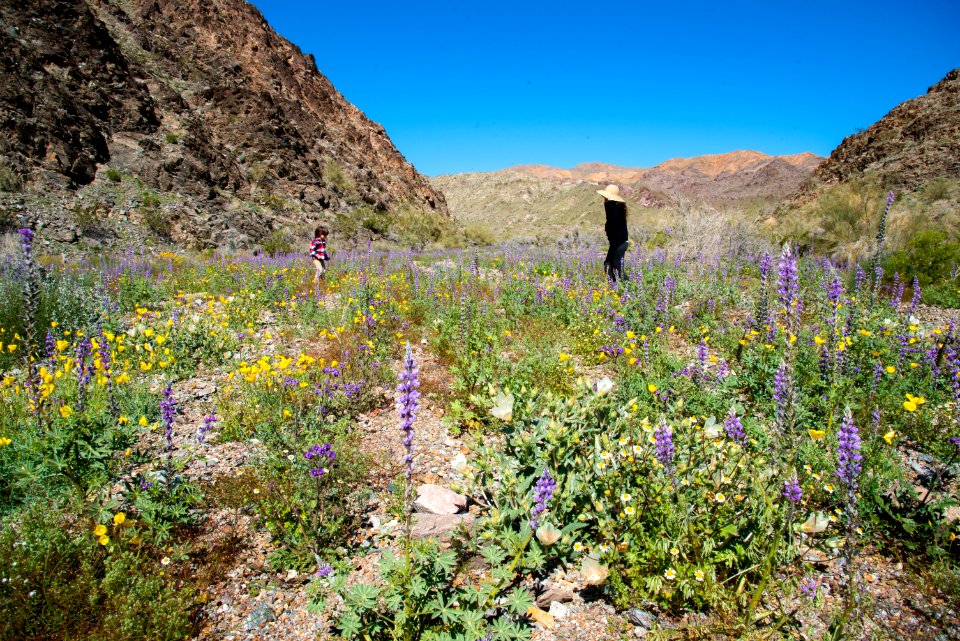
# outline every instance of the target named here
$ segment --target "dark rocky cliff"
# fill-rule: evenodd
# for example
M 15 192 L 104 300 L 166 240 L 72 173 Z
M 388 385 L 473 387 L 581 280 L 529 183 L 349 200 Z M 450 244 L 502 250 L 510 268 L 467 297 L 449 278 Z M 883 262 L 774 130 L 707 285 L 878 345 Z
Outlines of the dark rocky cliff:
M 46 209 L 62 240 L 70 240 L 96 226 L 102 238 L 119 238 L 117 230 L 145 225 L 176 242 L 198 246 L 251 245 L 275 229 L 306 228 L 319 217 L 331 220 L 358 210 L 394 212 L 404 208 L 446 215 L 444 197 L 398 153 L 385 131 L 347 101 L 318 70 L 314 59 L 274 32 L 256 9 L 243 0 L 0 0 L 0 188 L 6 190 L 0 202 L 9 217 Z M 58 219 L 58 208 L 73 214 Z

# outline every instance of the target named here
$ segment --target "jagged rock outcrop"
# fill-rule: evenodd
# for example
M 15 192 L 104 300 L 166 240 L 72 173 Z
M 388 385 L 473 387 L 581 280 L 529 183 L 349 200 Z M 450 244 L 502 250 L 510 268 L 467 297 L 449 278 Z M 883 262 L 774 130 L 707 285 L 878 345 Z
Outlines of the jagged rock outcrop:
M 954 69 L 942 80 L 930 88 L 926 94 L 902 103 L 864 131 L 847 137 L 814 172 L 813 181 L 802 191 L 801 195 L 829 185 L 870 174 L 879 178 L 887 188 L 914 188 L 933 178 L 944 177 L 960 178 L 960 69 Z
M 321 214 L 345 214 L 363 205 L 374 211 L 395 211 L 405 206 L 446 215 L 444 197 L 397 152 L 384 129 L 347 101 L 318 70 L 314 59 L 274 32 L 254 7 L 243 0 L 0 0 L 0 168 L 7 190 L 22 188 L 27 194 L 56 192 L 70 208 L 74 194 L 94 202 L 106 224 L 141 223 L 144 192 L 154 192 L 148 203 L 170 219 L 168 234 L 175 241 L 203 246 L 252 244 L 272 230 L 284 226 L 306 227 Z M 129 179 L 138 187 L 141 197 L 121 189 Z

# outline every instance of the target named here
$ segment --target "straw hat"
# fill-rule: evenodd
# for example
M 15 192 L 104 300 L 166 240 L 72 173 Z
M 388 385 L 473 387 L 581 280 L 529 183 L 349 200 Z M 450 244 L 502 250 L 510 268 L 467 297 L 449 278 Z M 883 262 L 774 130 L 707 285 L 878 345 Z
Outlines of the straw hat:
M 619 202 L 626 202 L 621 196 L 619 186 L 614 184 L 610 184 L 602 190 L 595 191 L 606 199 Z

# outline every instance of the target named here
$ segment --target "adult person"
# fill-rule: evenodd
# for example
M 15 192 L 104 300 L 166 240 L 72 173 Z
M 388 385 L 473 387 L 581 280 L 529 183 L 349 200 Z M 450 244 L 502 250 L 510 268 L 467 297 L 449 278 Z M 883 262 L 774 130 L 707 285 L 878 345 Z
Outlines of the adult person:
M 619 279 L 625 279 L 623 268 L 624 257 L 629 244 L 627 226 L 627 208 L 625 200 L 621 197 L 618 185 L 612 184 L 596 192 L 604 197 L 605 224 L 604 229 L 610 245 L 604 262 L 604 271 L 614 284 Z

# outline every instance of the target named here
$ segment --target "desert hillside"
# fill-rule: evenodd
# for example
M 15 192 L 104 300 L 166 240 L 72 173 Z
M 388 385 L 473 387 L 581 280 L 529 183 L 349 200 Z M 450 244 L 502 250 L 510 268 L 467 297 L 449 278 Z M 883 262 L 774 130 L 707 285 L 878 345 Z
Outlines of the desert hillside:
M 446 215 L 444 199 L 397 151 L 384 129 L 347 101 L 318 69 L 314 59 L 274 32 L 260 13 L 244 0 L 132 0 L 124 3 L 93 0 L 5 2 L 0 2 L 0 61 L 6 71 L 0 81 L 0 175 L 3 192 L 0 209 L 8 221 L 41 211 L 41 226 L 57 227 L 58 240 L 110 241 L 141 228 L 179 244 L 201 246 L 252 245 L 274 230 L 307 227 L 319 217 L 330 220 L 356 212 L 396 212 L 404 208 Z

